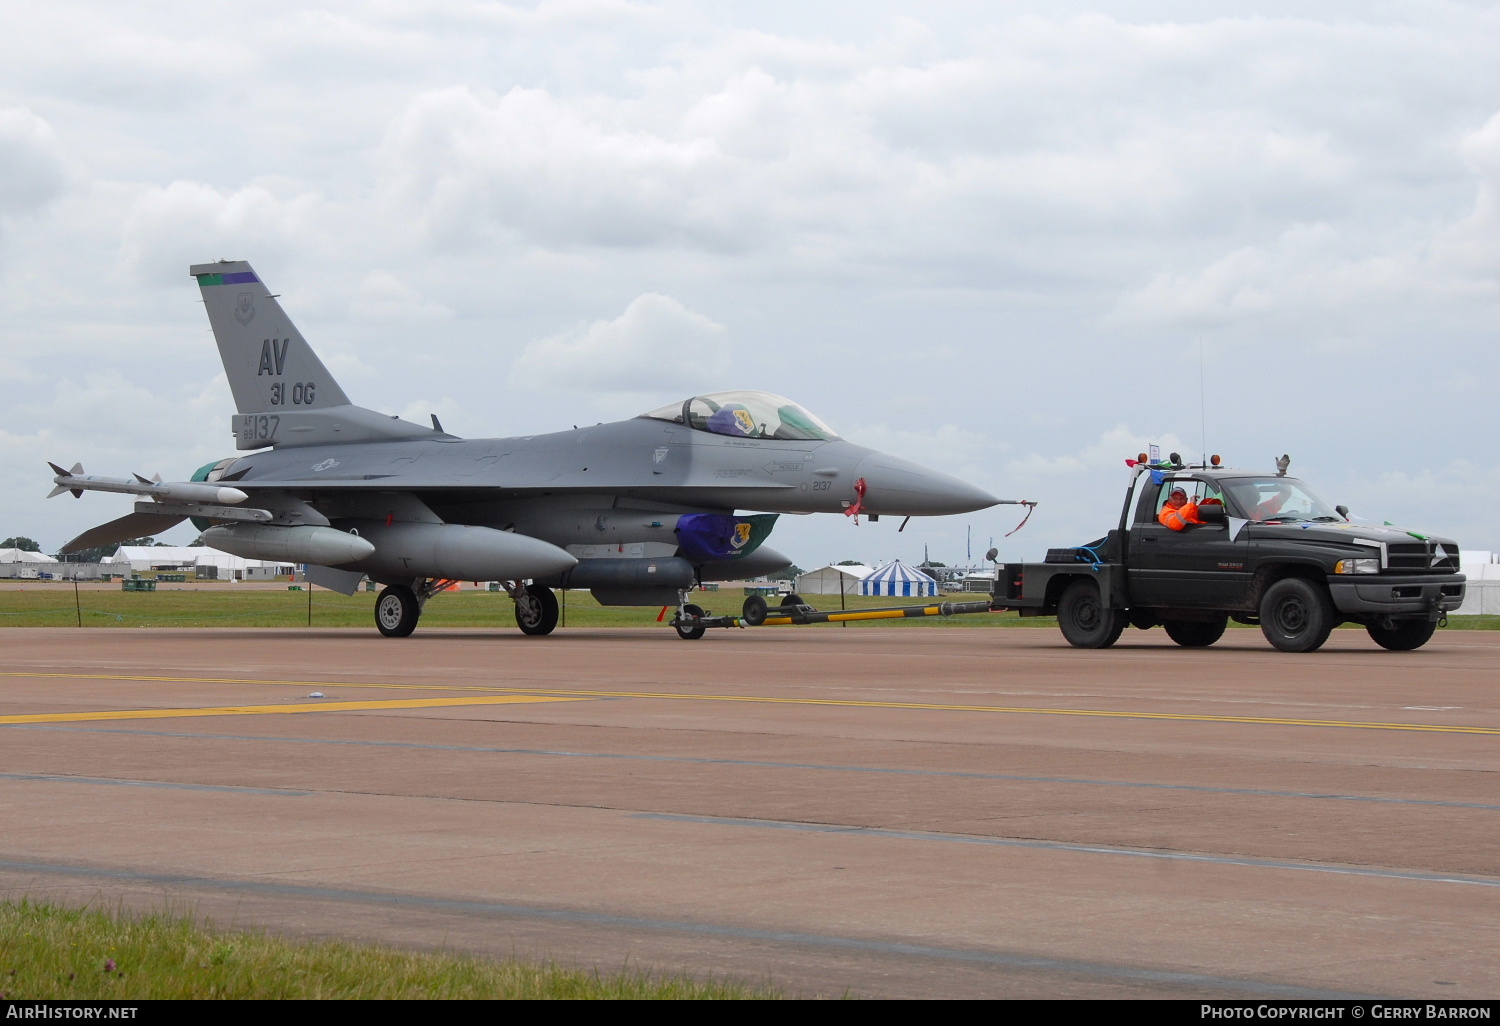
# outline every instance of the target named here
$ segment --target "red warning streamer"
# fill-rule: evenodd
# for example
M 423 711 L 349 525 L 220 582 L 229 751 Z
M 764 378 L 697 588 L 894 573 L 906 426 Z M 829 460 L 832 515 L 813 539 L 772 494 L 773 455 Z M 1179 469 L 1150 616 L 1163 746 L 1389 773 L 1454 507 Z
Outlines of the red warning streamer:
M 1027 511 L 1021 522 L 1011 531 L 1007 533 L 1004 537 L 1009 537 L 1019 531 L 1026 523 L 1036 507 L 1037 503 L 1033 501 L 1025 500 L 1021 500 L 1020 504 L 1027 507 Z
M 855 502 L 843 511 L 845 515 L 853 517 L 856 526 L 859 522 L 858 517 L 863 511 L 863 504 L 867 489 L 865 478 L 861 477 L 854 482 L 854 490 L 856 497 Z

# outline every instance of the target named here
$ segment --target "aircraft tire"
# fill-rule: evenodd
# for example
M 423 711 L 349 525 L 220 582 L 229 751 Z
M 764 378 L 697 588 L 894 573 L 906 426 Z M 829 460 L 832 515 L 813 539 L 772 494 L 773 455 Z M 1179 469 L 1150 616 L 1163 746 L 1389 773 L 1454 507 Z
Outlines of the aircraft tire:
M 1093 649 L 1110 647 L 1117 641 L 1127 622 L 1124 612 L 1110 608 L 1103 602 L 1097 582 L 1090 579 L 1077 579 L 1067 586 L 1059 600 L 1057 613 L 1059 626 L 1066 640 L 1075 647 Z
M 706 631 L 705 627 L 701 626 L 689 627 L 683 624 L 676 624 L 674 627 L 679 637 L 685 640 L 696 640 L 702 638 Z M 682 607 L 682 613 L 696 617 L 701 617 L 705 615 L 705 611 L 700 607 L 694 604 L 687 604 Z
M 390 585 L 383 589 L 377 598 L 375 606 L 375 622 L 380 633 L 387 637 L 405 637 L 412 634 L 420 617 L 421 609 L 413 590 L 403 585 Z
M 1323 645 L 1338 620 L 1326 589 L 1320 585 L 1302 578 L 1290 577 L 1279 580 L 1266 589 L 1259 608 L 1261 630 L 1271 645 L 1281 651 L 1297 653 L 1314 651 Z
M 764 597 L 760 595 L 750 595 L 745 600 L 742 607 L 742 618 L 748 626 L 758 626 L 763 625 L 767 617 L 769 607 Z
M 1430 620 L 1399 620 L 1390 630 L 1375 624 L 1365 626 L 1372 640 L 1385 649 L 1395 651 L 1410 651 L 1425 645 L 1432 637 L 1437 627 L 1437 622 Z
M 1183 647 L 1206 647 L 1212 645 L 1221 638 L 1227 626 L 1228 617 L 1226 615 L 1210 621 L 1164 620 L 1162 625 L 1172 641 Z
M 523 588 L 515 603 L 515 617 L 517 625 L 524 634 L 532 636 L 544 636 L 550 634 L 559 622 L 559 606 L 555 595 L 551 589 L 534 583 Z

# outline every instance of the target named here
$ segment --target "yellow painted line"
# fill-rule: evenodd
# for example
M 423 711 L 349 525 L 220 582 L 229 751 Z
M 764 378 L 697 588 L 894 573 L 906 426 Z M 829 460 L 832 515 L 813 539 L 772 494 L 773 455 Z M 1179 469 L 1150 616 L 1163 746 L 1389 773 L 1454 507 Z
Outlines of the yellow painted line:
M 1024 715 L 1050 715 L 1101 718 L 1318 727 L 1488 735 L 1500 735 L 1500 727 L 1488 727 L 1436 724 L 1240 716 L 1191 713 L 1165 713 L 1141 711 L 1026 707 L 736 695 L 646 692 L 538 687 L 481 687 L 469 685 L 410 685 L 355 682 L 270 680 L 102 674 L 31 673 L 0 670 L 0 676 L 186 683 L 331 687 L 416 688 L 436 690 L 478 690 L 519 695 L 713 702 L 964 712 Z M 452 699 L 454 704 L 476 704 L 480 699 Z M 325 709 L 330 703 L 321 703 L 314 708 Z M 268 710 L 289 708 L 275 705 Z M 0 717 L 0 724 L 11 721 Z
M 61 679 L 222 684 L 310 687 L 356 687 L 360 688 L 433 691 L 481 691 L 485 692 L 514 691 L 519 689 L 477 685 L 389 683 L 377 682 L 346 682 L 307 680 L 269 680 L 249 678 L 215 678 L 128 674 L 31 673 L 0 670 L 0 677 L 30 677 L 44 679 Z
M 565 697 L 506 695 L 502 696 L 350 702 L 322 702 L 286 705 L 264 705 L 219 707 L 70 712 L 0 716 L 0 724 L 20 724 L 219 716 L 337 712 L 486 705 L 547 703 L 581 701 L 587 699 Z

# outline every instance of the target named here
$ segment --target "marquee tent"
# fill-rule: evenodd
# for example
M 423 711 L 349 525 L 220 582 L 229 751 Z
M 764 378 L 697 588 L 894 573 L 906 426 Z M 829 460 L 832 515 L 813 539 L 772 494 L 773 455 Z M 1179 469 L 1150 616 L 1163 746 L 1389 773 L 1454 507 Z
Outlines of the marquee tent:
M 827 565 L 807 572 L 797 577 L 795 583 L 795 589 L 800 594 L 859 594 L 859 582 L 873 572 L 873 568 L 863 565 Z
M 105 557 L 104 563 L 127 564 L 134 571 L 148 571 L 159 566 L 193 566 L 212 565 L 217 567 L 222 577 L 236 571 L 242 573 L 246 568 L 288 565 L 291 561 L 278 562 L 244 558 L 206 546 L 180 547 L 159 545 L 147 546 L 121 545 L 113 556 Z
M 906 565 L 898 559 L 877 569 L 860 582 L 860 593 L 866 595 L 917 596 L 935 596 L 938 591 L 937 582 L 932 578 Z
M 8 547 L 0 550 L 0 562 L 25 563 L 54 563 L 58 561 L 53 557 L 37 552 Z

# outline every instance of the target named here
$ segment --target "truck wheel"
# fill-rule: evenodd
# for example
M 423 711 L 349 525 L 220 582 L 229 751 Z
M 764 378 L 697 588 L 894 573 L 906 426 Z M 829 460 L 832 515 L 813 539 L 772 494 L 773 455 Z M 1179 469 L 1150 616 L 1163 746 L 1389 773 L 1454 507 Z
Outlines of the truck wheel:
M 1177 644 L 1184 647 L 1205 647 L 1211 645 L 1221 638 L 1226 628 L 1228 618 L 1227 614 L 1212 621 L 1199 621 L 1165 620 L 1162 625 L 1170 638 Z
M 551 589 L 532 583 L 519 590 L 515 604 L 515 617 L 517 625 L 524 634 L 535 636 L 543 636 L 551 633 L 557 625 L 559 617 L 559 604 Z
M 375 620 L 380 633 L 387 637 L 406 637 L 413 633 L 419 619 L 421 610 L 415 595 L 411 589 L 402 585 L 391 585 L 382 590 L 375 603 Z
M 1268 588 L 1262 598 L 1259 609 L 1262 633 L 1274 648 L 1287 652 L 1312 652 L 1323 645 L 1336 622 L 1332 604 L 1324 588 L 1305 579 L 1293 577 L 1279 580 Z
M 1398 620 L 1390 630 L 1374 624 L 1367 625 L 1366 629 L 1372 639 L 1383 648 L 1394 651 L 1407 651 L 1417 649 L 1429 641 L 1435 632 L 1437 624 L 1434 620 Z
M 689 626 L 683 623 L 678 623 L 673 626 L 681 639 L 686 640 L 696 640 L 702 638 L 706 630 L 704 626 Z M 706 614 L 702 608 L 694 604 L 687 604 L 681 607 L 681 613 L 691 617 L 702 617 Z
M 794 592 L 784 595 L 781 599 L 780 606 L 787 607 L 805 604 L 803 597 Z
M 1065 638 L 1074 647 L 1094 649 L 1109 647 L 1117 641 L 1127 622 L 1123 611 L 1108 608 L 1102 601 L 1098 585 L 1094 580 L 1080 579 L 1070 584 L 1064 591 L 1058 605 L 1058 624 Z

